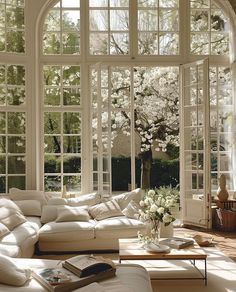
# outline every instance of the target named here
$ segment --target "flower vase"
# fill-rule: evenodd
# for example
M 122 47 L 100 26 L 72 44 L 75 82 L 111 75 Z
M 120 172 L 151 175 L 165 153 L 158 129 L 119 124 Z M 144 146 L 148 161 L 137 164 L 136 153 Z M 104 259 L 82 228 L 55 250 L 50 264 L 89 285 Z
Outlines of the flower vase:
M 160 239 L 160 228 L 161 226 L 159 221 L 154 221 L 152 222 L 151 235 L 151 241 L 156 244 L 158 244 Z

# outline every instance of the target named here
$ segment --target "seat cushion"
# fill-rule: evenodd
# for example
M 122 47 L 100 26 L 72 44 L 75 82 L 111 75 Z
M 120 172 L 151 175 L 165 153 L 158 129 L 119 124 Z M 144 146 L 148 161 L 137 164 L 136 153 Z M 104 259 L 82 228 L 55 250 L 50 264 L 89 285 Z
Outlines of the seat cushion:
M 7 256 L 16 258 L 21 256 L 21 250 L 19 246 L 10 244 L 0 244 L 0 254 L 6 255 Z
M 27 216 L 27 220 L 29 224 L 30 223 L 31 226 L 38 232 L 42 225 L 39 217 L 35 217 Z
M 73 241 L 80 240 L 93 239 L 94 237 L 94 229 L 95 223 L 92 219 L 87 222 L 80 221 L 76 222 L 50 222 L 46 224 L 40 229 L 39 234 L 39 240 L 42 241 Z
M 138 220 L 129 218 L 123 216 L 121 217 L 115 217 L 102 220 L 97 223 L 95 227 L 95 234 L 96 238 L 117 238 L 136 237 L 138 231 L 146 231 L 146 225 L 142 222 Z

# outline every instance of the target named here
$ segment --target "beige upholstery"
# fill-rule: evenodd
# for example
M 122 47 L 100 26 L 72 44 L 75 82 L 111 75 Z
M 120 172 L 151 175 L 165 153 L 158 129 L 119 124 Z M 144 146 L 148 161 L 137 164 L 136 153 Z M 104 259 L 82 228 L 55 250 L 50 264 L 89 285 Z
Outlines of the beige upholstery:
M 108 291 L 120 292 L 126 287 L 132 291 L 139 292 L 152 292 L 151 284 L 149 276 L 146 270 L 142 267 L 138 265 L 125 265 L 119 264 L 117 266 L 116 277 L 114 277 L 100 282 L 98 283 Z M 22 268 L 53 268 L 59 265 L 59 261 L 55 260 L 29 259 L 14 259 L 15 263 Z M 9 292 L 46 292 L 45 288 L 43 288 L 36 280 L 32 279 L 25 284 L 25 285 L 21 287 L 17 287 L 0 284 L 0 291 Z M 76 289 L 75 292 L 80 292 L 80 289 Z

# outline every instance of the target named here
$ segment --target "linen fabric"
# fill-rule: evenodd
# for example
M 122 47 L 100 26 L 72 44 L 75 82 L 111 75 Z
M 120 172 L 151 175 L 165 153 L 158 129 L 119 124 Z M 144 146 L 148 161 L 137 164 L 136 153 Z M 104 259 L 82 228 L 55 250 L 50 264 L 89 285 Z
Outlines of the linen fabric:
M 41 216 L 41 203 L 39 201 L 35 200 L 21 200 L 19 201 L 15 201 L 15 203 L 20 209 L 25 216 Z
M 4 224 L 0 222 L 0 238 L 1 238 L 6 235 L 10 233 L 10 231 Z
M 68 205 L 73 206 L 82 206 L 86 205 L 91 206 L 98 204 L 101 202 L 101 198 L 99 194 L 97 193 L 89 193 L 91 194 L 87 194 L 81 195 L 75 198 L 68 198 L 67 201 Z
M 14 286 L 23 286 L 28 279 L 30 278 L 31 274 L 31 273 L 30 269 L 22 269 L 17 266 L 13 261 L 12 259 L 6 256 L 2 255 L 0 255 L 0 264 L 1 262 L 0 269 L 0 283 L 1 283 Z
M 143 196 L 142 190 L 139 188 L 132 191 L 123 193 L 119 195 L 113 196 L 113 198 L 112 199 L 116 201 L 119 205 L 121 209 L 122 210 L 126 208 L 131 200 L 135 201 L 138 205 L 140 201 L 142 198 L 142 194 Z
M 14 209 L 10 208 L 2 207 L 0 209 L 0 222 L 6 226 L 9 230 L 12 230 L 19 225 L 27 221 L 25 217 L 19 212 Z
M 139 217 L 139 212 L 140 206 L 133 200 L 132 199 L 124 210 L 122 210 L 122 212 L 125 216 L 129 218 L 138 219 Z
M 46 205 L 47 203 L 47 199 L 43 191 L 31 190 L 23 190 L 16 188 L 11 188 L 9 191 L 9 196 L 13 201 L 26 200 L 38 200 L 41 204 L 42 205 Z
M 77 221 L 89 221 L 90 217 L 88 212 L 88 208 L 86 207 L 74 207 L 66 206 L 62 206 L 57 208 L 57 215 L 56 222 L 60 222 Z
M 123 214 L 118 204 L 115 200 L 110 200 L 112 201 L 106 201 L 108 202 L 98 204 L 89 208 L 89 212 L 93 219 L 100 220 L 112 217 L 118 216 L 122 216 Z

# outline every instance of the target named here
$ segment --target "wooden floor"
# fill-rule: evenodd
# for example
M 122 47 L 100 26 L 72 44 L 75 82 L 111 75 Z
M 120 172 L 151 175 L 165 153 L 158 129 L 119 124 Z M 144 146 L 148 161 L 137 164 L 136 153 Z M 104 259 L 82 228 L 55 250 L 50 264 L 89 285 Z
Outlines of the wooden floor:
M 203 236 L 212 236 L 213 238 L 213 245 L 220 249 L 224 254 L 236 262 L 236 232 L 224 232 L 212 230 L 210 231 L 204 231 L 196 229 L 190 228 L 192 229 L 186 228 L 177 228 L 178 232 L 178 234 L 181 233 L 186 236 L 188 234 L 192 236 L 198 234 L 202 235 Z

